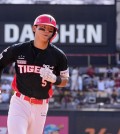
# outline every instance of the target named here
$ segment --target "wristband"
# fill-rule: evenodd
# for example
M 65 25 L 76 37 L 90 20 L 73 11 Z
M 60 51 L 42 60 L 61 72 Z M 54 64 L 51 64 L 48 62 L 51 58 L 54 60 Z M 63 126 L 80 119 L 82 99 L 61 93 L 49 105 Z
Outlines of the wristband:
M 56 81 L 54 84 L 57 85 L 61 84 L 62 80 L 60 76 L 57 76 Z

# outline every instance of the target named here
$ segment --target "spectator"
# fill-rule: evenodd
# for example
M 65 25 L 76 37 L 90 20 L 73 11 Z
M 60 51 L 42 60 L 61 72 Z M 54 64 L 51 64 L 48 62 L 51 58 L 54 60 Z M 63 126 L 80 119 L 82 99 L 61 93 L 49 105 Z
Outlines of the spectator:
M 83 89 L 83 83 L 82 76 L 80 74 L 78 77 L 78 90 L 82 91 Z
M 88 76 L 93 77 L 95 73 L 95 70 L 93 66 L 91 64 L 87 69 L 87 73 L 86 71 L 87 75 L 90 75 Z
M 115 77 L 115 87 L 116 89 L 120 88 L 120 75 L 116 74 Z
M 109 65 L 106 69 L 106 77 L 112 77 L 113 75 L 113 68 L 110 66 Z
M 71 90 L 78 90 L 78 80 L 79 72 L 77 67 L 74 67 L 71 74 Z
M 106 80 L 105 85 L 106 89 L 105 90 L 109 97 L 111 98 L 111 96 L 113 93 L 114 88 L 115 84 L 114 80 L 111 76 L 111 78 L 107 78 L 107 82 Z
M 120 70 L 118 66 L 114 66 L 116 67 L 113 67 L 113 76 L 114 76 L 119 73 Z
M 83 78 L 83 90 L 88 91 L 89 89 L 88 88 L 92 81 L 92 78 L 87 75 L 84 75 Z
M 10 94 L 8 93 L 6 89 L 2 89 L 1 97 L 2 103 L 8 103 L 10 98 Z
M 97 85 L 98 91 L 105 91 L 105 83 L 103 78 L 101 76 L 100 79 L 98 81 Z
M 11 87 L 9 83 L 8 84 L 7 80 L 4 80 L 2 86 L 1 85 L 2 90 L 5 89 L 7 93 L 9 93 L 10 95 L 11 91 Z

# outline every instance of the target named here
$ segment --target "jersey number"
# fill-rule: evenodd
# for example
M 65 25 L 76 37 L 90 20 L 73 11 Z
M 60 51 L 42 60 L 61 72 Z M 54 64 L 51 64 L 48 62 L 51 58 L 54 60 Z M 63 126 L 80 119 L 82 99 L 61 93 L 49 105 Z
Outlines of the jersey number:
M 46 79 L 45 81 L 42 77 L 42 85 L 41 83 L 42 87 L 45 87 L 47 84 Z

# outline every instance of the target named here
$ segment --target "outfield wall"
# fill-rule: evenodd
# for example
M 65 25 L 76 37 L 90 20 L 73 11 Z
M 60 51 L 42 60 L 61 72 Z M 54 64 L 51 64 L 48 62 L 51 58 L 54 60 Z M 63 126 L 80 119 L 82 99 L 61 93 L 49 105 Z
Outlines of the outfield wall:
M 60 111 L 52 110 L 54 111 L 49 110 L 47 119 L 46 124 L 47 125 L 53 124 L 59 127 L 61 127 L 60 134 L 120 134 L 120 112 L 118 111 L 65 111 Z M 0 114 L 0 128 L 6 129 L 7 111 L 1 111 Z

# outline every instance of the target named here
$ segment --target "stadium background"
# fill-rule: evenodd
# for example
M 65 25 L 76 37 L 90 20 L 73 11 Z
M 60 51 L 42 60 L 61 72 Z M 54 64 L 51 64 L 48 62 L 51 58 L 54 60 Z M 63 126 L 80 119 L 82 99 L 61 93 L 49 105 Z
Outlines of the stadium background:
M 72 5 L 67 5 L 61 4 L 63 5 L 37 4 L 18 4 L 20 5 L 12 4 L 0 4 L 0 30 L 1 34 L 0 39 L 0 52 L 8 46 L 14 44 L 18 42 L 32 39 L 33 37 L 31 30 L 32 25 L 35 17 L 40 14 L 47 13 L 52 15 L 56 18 L 58 26 L 58 36 L 56 40 L 54 40 L 54 44 L 63 50 L 66 54 L 68 58 L 68 62 L 70 66 L 81 66 L 85 67 L 91 64 L 98 67 L 104 67 L 109 65 L 114 66 L 118 65 L 119 61 L 119 52 L 120 48 L 118 31 L 119 25 L 117 18 L 118 12 L 117 7 L 115 2 L 114 4 L 107 5 L 101 4 L 102 5 L 91 4 L 87 5 L 83 4 L 79 5 L 70 4 Z M 52 123 L 58 125 L 63 125 L 64 127 L 60 134 L 103 134 L 107 133 L 116 134 L 120 133 L 119 121 L 120 122 L 119 114 L 119 110 L 112 109 L 108 110 L 108 109 L 101 110 L 100 105 L 96 109 L 82 110 L 65 110 L 67 109 L 61 110 L 56 109 L 52 110 L 49 110 L 48 115 L 48 119 L 47 124 Z M 1 130 L 0 134 L 5 134 L 6 128 L 7 108 L 1 107 L 0 112 L 0 126 Z M 57 122 L 53 121 L 53 118 L 60 121 Z M 82 37 L 82 40 L 78 39 Z M 60 118 L 64 120 L 59 120 L 60 116 Z M 10 106 L 8 104 L 6 107 Z M 117 3 L 119 4 L 119 0 Z

